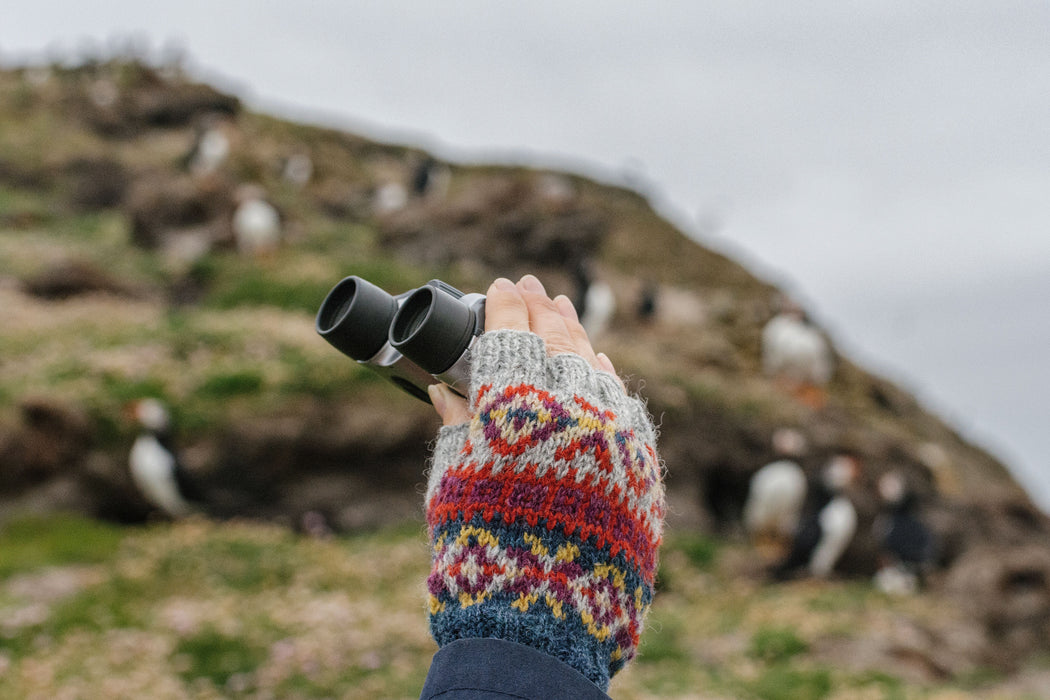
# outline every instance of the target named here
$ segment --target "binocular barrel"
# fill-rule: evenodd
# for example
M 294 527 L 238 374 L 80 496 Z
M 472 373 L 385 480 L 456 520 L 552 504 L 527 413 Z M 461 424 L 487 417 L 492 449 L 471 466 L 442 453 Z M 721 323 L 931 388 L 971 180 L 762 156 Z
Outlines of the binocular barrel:
M 390 328 L 389 338 L 391 345 L 431 374 L 439 375 L 450 369 L 460 357 L 478 331 L 477 314 L 468 304 L 463 303 L 461 294 L 457 297 L 438 287 L 428 285 L 417 289 L 411 293 L 394 315 Z
M 484 328 L 484 295 L 466 294 L 439 280 L 432 280 L 425 285 L 395 297 L 360 277 L 352 276 L 341 280 L 328 294 L 320 307 L 316 321 L 316 331 L 339 351 L 376 372 L 413 396 L 429 402 L 426 387 L 440 381 L 462 394 L 469 383 L 470 356 L 469 349 L 474 339 Z
M 395 298 L 378 287 L 357 276 L 350 276 L 339 282 L 328 294 L 321 306 L 316 321 L 316 329 L 320 335 L 342 353 L 358 361 L 365 361 L 378 354 L 388 339 L 388 329 L 398 309 L 398 303 Z

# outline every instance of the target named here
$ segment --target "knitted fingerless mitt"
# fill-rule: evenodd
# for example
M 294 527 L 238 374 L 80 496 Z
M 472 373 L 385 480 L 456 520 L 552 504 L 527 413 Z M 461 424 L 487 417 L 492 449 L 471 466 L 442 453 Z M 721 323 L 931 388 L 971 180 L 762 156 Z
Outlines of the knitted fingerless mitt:
M 611 678 L 636 652 L 643 620 L 653 596 L 657 549 L 662 535 L 664 496 L 653 426 L 641 401 L 627 396 L 612 375 L 592 369 L 581 356 L 566 354 L 548 358 L 543 340 L 532 333 L 504 330 L 484 334 L 474 343 L 470 399 L 473 418 L 469 423 L 440 430 L 427 489 L 426 515 L 432 548 L 432 570 L 428 580 L 430 629 L 439 646 L 461 638 L 495 637 L 535 647 L 571 665 L 605 691 Z

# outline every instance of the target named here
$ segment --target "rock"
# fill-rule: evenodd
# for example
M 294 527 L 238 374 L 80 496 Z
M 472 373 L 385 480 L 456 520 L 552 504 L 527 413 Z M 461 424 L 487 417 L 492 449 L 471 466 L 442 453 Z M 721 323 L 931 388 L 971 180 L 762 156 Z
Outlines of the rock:
M 115 207 L 121 204 L 132 177 L 121 162 L 113 158 L 105 157 L 82 157 L 73 159 L 62 167 L 58 178 L 64 181 L 69 201 L 76 211 L 92 211 Z
M 131 138 L 150 128 L 177 128 L 190 125 L 203 116 L 213 114 L 237 115 L 241 107 L 239 99 L 207 85 L 179 80 L 170 81 L 152 68 L 139 64 L 127 64 L 116 68 L 120 73 L 119 80 L 100 95 L 99 79 L 85 72 L 78 92 L 69 105 L 69 111 L 96 133 L 107 138 Z
M 457 197 L 427 205 L 407 206 L 379 221 L 386 242 L 413 259 L 443 264 L 464 259 L 475 259 L 492 268 L 502 270 L 541 266 L 571 272 L 580 260 L 597 251 L 608 232 L 608 221 L 600 211 L 581 204 L 552 208 L 529 182 L 521 179 L 494 178 L 474 185 Z
M 93 263 L 85 261 L 72 260 L 58 263 L 44 269 L 24 282 L 25 291 L 29 294 L 43 299 L 58 300 L 91 293 L 105 293 L 128 298 L 136 296 L 130 288 Z
M 19 494 L 48 480 L 68 476 L 79 471 L 92 439 L 89 420 L 79 409 L 47 398 L 35 397 L 24 399 L 20 406 L 21 422 L 12 432 L 0 437 L 0 494 Z
M 949 572 L 945 585 L 946 592 L 972 613 L 982 625 L 994 654 L 994 661 L 1001 667 L 1010 668 L 1037 649 L 1045 649 L 1050 643 L 1050 552 L 1043 541 L 1007 547 L 982 545 L 974 547 L 961 556 Z
M 197 181 L 187 177 L 159 176 L 141 178 L 130 189 L 124 208 L 130 222 L 132 242 L 146 249 L 179 248 L 178 239 L 186 235 L 196 236 L 203 231 L 211 243 L 230 243 L 232 239 L 230 224 L 235 203 L 233 186 L 220 179 Z

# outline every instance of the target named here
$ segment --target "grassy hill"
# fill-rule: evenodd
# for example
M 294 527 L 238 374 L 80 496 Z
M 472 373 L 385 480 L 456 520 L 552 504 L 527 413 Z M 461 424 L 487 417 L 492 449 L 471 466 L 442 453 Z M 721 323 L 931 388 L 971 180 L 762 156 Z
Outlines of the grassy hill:
M 422 151 L 246 111 L 236 98 L 163 70 L 118 60 L 75 68 L 0 69 L 0 585 L 0 697 L 413 697 L 433 649 L 425 630 L 421 589 L 427 558 L 419 518 L 421 470 L 437 423 L 429 407 L 393 389 L 321 342 L 313 330 L 313 315 L 328 289 L 346 274 L 358 274 L 396 293 L 438 276 L 465 290 L 482 290 L 493 277 L 536 272 L 554 293 L 572 293 L 574 265 L 584 259 L 616 290 L 619 312 L 599 344 L 646 397 L 659 424 L 673 507 L 658 599 L 638 663 L 612 685 L 615 697 L 875 698 L 1038 697 L 1047 680 L 1049 574 L 1035 564 L 993 565 L 983 589 L 1002 609 L 952 591 L 952 574 L 986 550 L 1044 547 L 1050 528 L 1000 463 L 925 410 L 908 393 L 840 357 L 823 406 L 798 402 L 760 372 L 760 330 L 777 308 L 779 291 L 735 262 L 692 241 L 654 213 L 640 194 L 577 176 L 522 168 L 436 163 L 448 186 L 387 210 L 377 205 L 384 187 L 408 184 L 428 156 Z M 908 473 L 952 552 L 929 592 L 910 599 L 889 599 L 870 588 L 871 540 L 860 537 L 837 581 L 767 585 L 734 520 L 749 474 L 772 457 L 770 435 L 784 425 L 803 431 L 813 446 L 804 466 L 814 469 L 843 448 L 863 458 L 867 473 L 856 494 L 866 525 L 874 516 L 871 488 L 878 474 L 895 467 Z M 132 488 L 124 462 L 136 428 L 121 413 L 128 401 L 144 396 L 162 397 L 173 407 L 185 463 L 208 487 L 212 519 L 165 525 Z M 243 184 L 259 185 L 282 214 L 281 247 L 262 257 L 238 254 L 229 224 Z M 186 158 L 200 127 L 218 120 L 229 135 L 231 152 L 216 170 L 194 173 Z M 661 313 L 647 324 L 632 313 L 640 290 L 657 284 Z M 320 513 L 337 536 L 319 541 L 295 533 L 306 512 Z M 287 179 L 283 165 L 295 154 L 308 154 L 314 171 L 305 184 Z

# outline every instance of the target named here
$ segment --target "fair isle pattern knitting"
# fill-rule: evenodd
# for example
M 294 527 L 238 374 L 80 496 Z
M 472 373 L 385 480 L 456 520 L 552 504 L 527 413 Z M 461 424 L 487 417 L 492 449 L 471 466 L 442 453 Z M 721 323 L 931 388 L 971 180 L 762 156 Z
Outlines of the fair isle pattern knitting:
M 655 432 L 642 403 L 625 395 L 612 376 L 591 368 L 575 354 L 547 358 L 542 339 L 531 333 L 500 331 L 479 337 L 473 349 L 472 422 L 441 430 L 428 485 L 427 518 L 433 550 L 433 566 L 428 582 L 431 631 L 440 645 L 465 637 L 498 637 L 536 647 L 570 664 L 605 690 L 611 676 L 635 655 L 645 614 L 651 604 L 664 507 L 660 468 L 655 449 Z

